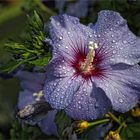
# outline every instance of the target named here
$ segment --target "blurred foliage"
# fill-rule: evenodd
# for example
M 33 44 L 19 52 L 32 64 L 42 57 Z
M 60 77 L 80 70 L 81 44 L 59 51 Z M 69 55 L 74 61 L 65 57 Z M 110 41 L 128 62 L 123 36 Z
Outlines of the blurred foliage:
M 45 140 L 46 136 L 42 133 L 38 127 L 36 126 L 33 127 L 26 124 L 21 125 L 21 123 L 18 123 L 20 122 L 14 120 L 12 126 L 11 130 L 10 131 L 10 140 Z M 48 137 L 47 140 L 56 140 L 55 137 Z
M 44 66 L 49 60 L 51 56 L 49 52 L 49 46 L 44 46 L 44 40 L 47 35 L 44 31 L 44 22 L 48 22 L 49 17 L 52 15 L 59 14 L 59 10 L 55 6 L 56 2 L 53 0 L 46 0 L 44 3 L 40 0 L 2 0 L 0 3 L 0 64 L 6 64 L 1 67 L 5 72 L 10 72 L 14 70 L 22 64 L 34 66 Z M 18 80 L 14 78 L 7 80 L 0 78 L 0 140 L 7 139 L 15 140 L 19 139 L 24 140 L 28 140 L 45 139 L 46 136 L 37 128 L 32 128 L 31 126 L 25 125 L 23 126 L 17 122 L 13 120 L 13 114 L 16 103 L 19 90 L 19 85 Z M 100 11 L 105 9 L 110 10 L 114 10 L 118 12 L 127 20 L 129 27 L 136 35 L 140 36 L 140 0 L 90 0 L 92 1 L 88 8 L 88 15 L 80 20 L 85 24 L 94 23 L 97 19 L 97 13 Z M 130 111 L 129 113 L 123 114 L 121 118 L 117 116 L 121 122 L 126 121 L 127 127 L 122 127 L 120 134 L 124 140 L 130 140 L 128 139 L 136 140 L 140 138 L 140 118 L 131 116 Z M 74 133 L 71 124 L 74 122 L 62 111 L 57 114 L 56 121 L 58 127 L 60 132 L 59 133 L 62 138 L 66 139 L 67 133 L 68 131 L 71 137 L 76 138 L 76 134 Z M 91 135 L 95 135 L 94 133 L 95 127 L 93 126 L 83 133 L 78 135 L 78 137 L 83 137 L 84 140 L 89 140 Z M 76 0 L 67 0 L 65 3 L 65 7 L 63 12 L 65 12 L 66 8 L 69 3 L 75 3 Z M 114 127 L 109 129 L 115 130 L 119 127 L 119 123 L 113 122 Z M 47 137 L 48 140 L 54 140 L 55 138 L 51 137 Z M 29 25 L 25 26 L 26 22 Z M 9 38 L 13 38 L 12 39 L 8 41 Z M 3 45 L 7 42 L 6 46 Z M 37 13 L 33 11 L 37 10 Z M 8 47 L 8 52 L 6 51 Z M 43 53 L 45 49 L 45 54 Z M 36 14 L 39 13 L 40 15 Z

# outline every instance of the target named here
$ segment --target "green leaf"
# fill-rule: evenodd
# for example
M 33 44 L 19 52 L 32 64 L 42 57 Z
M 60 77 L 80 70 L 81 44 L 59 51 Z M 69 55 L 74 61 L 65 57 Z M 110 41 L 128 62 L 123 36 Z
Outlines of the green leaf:
M 58 132 L 60 135 L 61 136 L 63 132 L 67 127 L 71 125 L 72 121 L 70 117 L 66 115 L 66 113 L 62 110 L 60 111 L 58 111 L 57 115 L 56 113 L 55 121 L 58 128 Z
M 25 31 L 25 35 L 23 37 L 22 36 L 18 42 L 14 42 L 13 40 L 9 40 L 9 42 L 5 44 L 5 50 L 11 53 L 13 58 L 6 64 L 0 67 L 0 71 L 1 70 L 4 72 L 11 72 L 21 65 L 23 64 L 27 64 L 24 66 L 29 66 L 29 64 L 32 66 L 46 66 L 48 63 L 51 57 L 50 53 L 47 51 L 50 50 L 45 48 L 50 46 L 43 46 L 45 45 L 44 42 L 46 35 L 44 31 L 44 23 L 40 15 L 35 11 L 33 16 L 28 16 L 28 20 L 27 27 Z
M 121 134 L 122 138 L 125 140 L 127 140 L 131 138 L 132 139 L 138 139 L 140 135 L 140 123 L 134 123 L 132 124 L 128 124 L 127 127 L 122 129 Z
M 13 71 L 22 64 L 25 62 L 22 61 L 10 61 L 12 62 L 8 62 L 7 64 L 0 66 L 0 71 L 9 73 Z
M 129 127 L 134 133 L 140 133 L 140 123 L 133 123 L 135 124 L 130 124 Z
M 29 61 L 29 63 L 34 65 L 37 66 L 46 66 L 48 63 L 50 59 L 50 56 L 44 56 L 44 57 L 31 61 Z
M 12 50 L 16 49 L 20 49 L 22 50 L 26 49 L 24 45 L 22 44 L 20 44 L 16 42 L 8 42 L 10 43 L 6 43 L 5 46 L 6 47 L 10 49 L 14 49 Z

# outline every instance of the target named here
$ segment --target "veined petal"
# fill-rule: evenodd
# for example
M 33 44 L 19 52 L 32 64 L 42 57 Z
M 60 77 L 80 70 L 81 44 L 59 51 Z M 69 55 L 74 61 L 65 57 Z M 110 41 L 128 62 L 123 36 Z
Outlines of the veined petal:
M 125 112 L 128 111 L 136 105 L 140 96 L 140 81 L 139 83 L 140 75 L 140 66 L 136 65 L 137 66 L 126 66 L 126 68 L 121 66 L 119 68 L 119 63 L 118 66 L 112 66 L 112 68 L 107 72 L 105 77 L 101 78 L 93 78 L 93 80 L 97 85 L 99 87 L 103 89 L 108 97 L 110 99 L 114 110 L 121 112 Z
M 52 77 L 47 78 L 44 89 L 45 97 L 48 103 L 50 103 L 51 106 L 56 109 L 62 109 L 69 105 L 70 101 L 71 102 L 73 98 L 73 96 L 78 89 L 82 80 L 81 79 L 80 75 L 79 77 L 66 77 L 62 78 Z
M 97 119 L 97 118 L 102 116 L 110 110 L 111 104 L 109 100 L 102 89 L 95 87 L 96 86 L 91 84 L 93 83 L 89 82 L 84 82 L 84 84 L 80 86 L 80 89 L 74 95 L 73 100 L 67 108 L 65 109 L 66 113 L 74 119 L 79 120 L 90 120 Z
M 91 29 L 87 26 L 80 24 L 79 19 L 75 17 L 74 17 L 64 14 L 65 15 L 54 16 L 51 18 L 50 29 L 50 34 L 52 39 L 53 47 L 53 53 L 55 56 L 60 55 L 64 56 L 68 59 L 74 60 L 73 59 L 73 58 L 79 49 L 84 52 L 87 51 L 88 39 L 91 34 L 92 36 L 92 29 Z
M 119 13 L 112 11 L 106 10 L 104 10 L 98 13 L 98 19 L 95 25 L 91 27 L 93 29 L 94 33 L 94 36 L 96 39 L 97 44 L 98 42 L 99 48 L 97 51 L 98 55 L 99 55 L 103 56 L 104 62 L 104 64 L 113 63 L 113 64 L 118 63 L 124 63 L 132 65 L 137 64 L 140 60 L 140 38 L 136 37 L 129 29 L 127 23 L 127 22 Z
M 75 75 L 74 74 L 75 71 L 74 68 L 70 66 L 68 62 L 66 60 L 65 61 L 63 57 L 59 57 L 57 58 L 53 58 L 47 66 L 46 69 L 47 70 L 46 75 L 49 76 L 54 75 L 52 76 L 59 77 L 63 77 Z

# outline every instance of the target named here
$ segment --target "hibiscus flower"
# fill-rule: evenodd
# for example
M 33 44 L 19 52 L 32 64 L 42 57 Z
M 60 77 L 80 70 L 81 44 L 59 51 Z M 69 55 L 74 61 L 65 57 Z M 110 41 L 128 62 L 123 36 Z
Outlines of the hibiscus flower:
M 52 41 L 53 51 L 53 55 L 52 59 L 46 68 L 47 77 L 44 88 L 44 95 L 46 100 L 53 108 L 58 109 L 65 109 L 66 113 L 73 118 L 77 120 L 89 120 L 96 119 L 102 116 L 106 113 L 112 108 L 116 111 L 125 112 L 129 110 L 137 104 L 139 98 L 140 92 L 140 69 L 138 63 L 140 59 L 140 39 L 133 34 L 128 28 L 126 20 L 121 17 L 119 13 L 107 10 L 99 12 L 99 13 L 97 22 L 93 25 L 86 26 L 80 23 L 78 18 L 70 16 L 65 14 L 51 17 L 50 28 L 50 34 Z

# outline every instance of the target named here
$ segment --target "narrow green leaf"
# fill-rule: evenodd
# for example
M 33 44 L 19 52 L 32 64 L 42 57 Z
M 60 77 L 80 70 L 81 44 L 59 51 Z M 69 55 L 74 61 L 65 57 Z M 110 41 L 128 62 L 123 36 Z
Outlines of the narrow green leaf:
M 23 61 L 12 61 L 4 65 L 0 66 L 0 71 L 9 73 L 13 71 L 23 63 Z
M 32 61 L 29 61 L 29 63 L 34 65 L 37 66 L 46 66 L 50 60 L 50 57 L 48 56 L 46 56 Z

